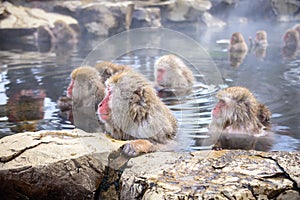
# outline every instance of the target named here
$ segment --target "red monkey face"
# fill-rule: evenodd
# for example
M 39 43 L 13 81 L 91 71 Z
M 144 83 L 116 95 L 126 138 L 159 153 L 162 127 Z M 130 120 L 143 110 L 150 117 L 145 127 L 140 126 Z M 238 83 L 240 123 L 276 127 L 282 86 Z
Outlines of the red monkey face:
M 67 89 L 67 95 L 68 97 L 72 97 L 72 91 L 74 86 L 74 82 L 76 82 L 72 79 Z
M 109 101 L 111 97 L 111 91 L 109 87 L 107 90 L 107 94 L 101 102 L 99 103 L 98 108 L 98 113 L 100 117 L 101 120 L 103 121 L 107 121 L 109 119 L 110 109 L 109 105 Z
M 156 79 L 158 84 L 163 84 L 164 80 L 165 70 L 163 69 L 157 69 L 157 75 Z
M 212 111 L 212 117 L 215 119 L 219 119 L 221 117 L 223 109 L 224 110 L 226 106 L 226 105 L 225 101 L 221 100 L 217 103 L 217 104 Z

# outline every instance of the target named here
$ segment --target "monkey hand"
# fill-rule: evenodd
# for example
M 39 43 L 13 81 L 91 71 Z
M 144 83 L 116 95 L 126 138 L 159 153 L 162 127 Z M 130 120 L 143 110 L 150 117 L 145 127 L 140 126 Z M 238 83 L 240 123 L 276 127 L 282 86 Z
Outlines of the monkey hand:
M 151 142 L 147 140 L 140 139 L 138 140 L 134 140 L 130 141 L 123 146 L 123 153 L 130 157 L 134 157 L 139 155 L 143 153 L 147 153 L 156 151 L 154 146 Z
M 60 97 L 58 100 L 57 104 L 59 108 L 62 112 L 71 110 L 72 108 L 72 98 L 68 97 L 63 96 L 65 97 Z

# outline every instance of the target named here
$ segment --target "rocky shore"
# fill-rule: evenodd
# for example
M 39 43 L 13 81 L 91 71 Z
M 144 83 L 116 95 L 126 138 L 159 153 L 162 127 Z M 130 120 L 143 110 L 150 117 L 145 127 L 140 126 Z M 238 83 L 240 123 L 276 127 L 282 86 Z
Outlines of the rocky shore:
M 186 152 L 159 152 L 148 154 L 133 158 L 125 157 L 120 150 L 124 142 L 112 139 L 101 133 L 87 133 L 78 129 L 67 131 L 45 131 L 21 133 L 5 137 L 0 140 L 0 191 L 1 199 L 299 199 L 300 180 L 299 161 L 300 156 L 299 152 L 264 152 L 235 150 L 237 151 L 208 151 Z
M 39 26 L 45 26 L 54 27 L 53 23 L 57 20 L 61 20 L 69 25 L 73 24 L 79 26 L 82 34 L 96 37 L 113 35 L 122 31 L 138 27 L 176 27 L 183 23 L 189 23 L 192 25 L 205 28 L 212 27 L 223 27 L 231 17 L 236 17 L 243 21 L 246 19 L 263 20 L 296 21 L 300 19 L 300 15 L 298 14 L 299 6 L 291 1 L 269 0 L 266 1 L 260 0 L 254 2 L 245 0 L 193 0 L 185 1 L 167 0 L 161 1 L 157 0 L 145 1 L 140 0 L 124 1 L 81 1 L 77 0 L 61 1 L 16 1 L 4 2 L 0 4 L 0 40 L 8 40 L 17 37 L 32 37 L 37 30 Z

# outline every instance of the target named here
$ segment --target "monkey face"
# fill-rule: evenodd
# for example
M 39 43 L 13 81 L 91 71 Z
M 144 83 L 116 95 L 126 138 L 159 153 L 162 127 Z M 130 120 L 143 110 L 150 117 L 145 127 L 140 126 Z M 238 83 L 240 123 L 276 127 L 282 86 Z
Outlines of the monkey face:
M 221 99 L 213 109 L 212 112 L 212 117 L 215 119 L 217 119 L 221 117 L 222 115 L 222 111 L 225 109 L 226 105 L 225 101 L 222 100 Z
M 111 88 L 109 87 L 107 87 L 106 95 L 103 100 L 99 103 L 98 108 L 98 110 L 97 108 L 99 114 L 100 120 L 104 122 L 108 120 L 110 118 L 110 114 L 111 110 L 110 109 L 109 102 L 111 98 Z
M 67 95 L 68 97 L 72 97 L 72 92 L 74 85 L 74 81 L 75 83 L 74 79 L 72 79 L 68 87 L 67 88 Z
M 165 72 L 167 72 L 163 69 L 159 68 L 158 70 L 157 68 L 156 81 L 159 85 L 164 85 L 164 80 Z

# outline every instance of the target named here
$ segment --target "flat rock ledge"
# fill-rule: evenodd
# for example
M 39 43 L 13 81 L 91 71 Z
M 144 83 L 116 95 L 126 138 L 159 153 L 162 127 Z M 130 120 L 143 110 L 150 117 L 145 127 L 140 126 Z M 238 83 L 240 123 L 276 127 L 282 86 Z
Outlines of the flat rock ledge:
M 23 38 L 34 40 L 34 33 L 36 33 L 39 26 L 45 26 L 54 27 L 54 23 L 57 21 L 63 21 L 65 24 L 76 27 L 79 26 L 78 21 L 74 18 L 70 16 L 65 15 L 51 12 L 47 12 L 41 9 L 37 8 L 31 8 L 22 6 L 18 6 L 6 1 L 4 3 L 0 2 L 0 40 L 13 40 Z
M 101 133 L 87 133 L 78 129 L 73 130 L 28 132 L 4 137 L 0 141 L 0 193 L 1 199 L 285 199 L 300 199 L 300 152 L 265 152 L 237 150 L 185 152 L 159 152 L 147 154 L 133 158 L 129 158 L 123 155 L 120 149 L 125 142 L 112 139 Z

